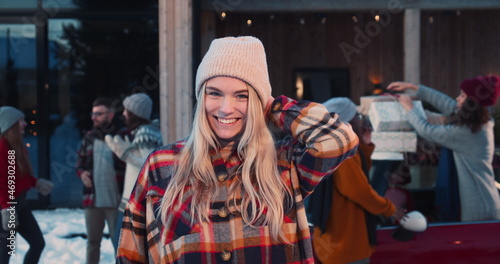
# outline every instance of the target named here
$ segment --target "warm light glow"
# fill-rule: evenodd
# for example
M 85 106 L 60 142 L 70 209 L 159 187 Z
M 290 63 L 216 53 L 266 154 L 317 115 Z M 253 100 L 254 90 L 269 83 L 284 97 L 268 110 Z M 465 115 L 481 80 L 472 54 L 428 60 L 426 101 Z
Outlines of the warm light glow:
M 296 96 L 298 100 L 302 100 L 304 91 L 304 87 L 302 78 L 299 74 L 296 79 Z
M 38 112 L 36 110 L 32 110 L 32 114 L 36 114 Z
M 37 132 L 34 132 L 33 135 L 36 136 L 37 136 Z
M 358 22 L 358 20 L 357 16 L 353 15 L 352 18 L 353 22 L 356 23 Z
M 224 12 L 221 13 L 221 18 L 225 18 L 227 14 Z
M 462 244 L 462 241 L 454 241 L 453 244 L 457 245 Z
M 383 93 L 383 90 L 379 88 L 376 88 L 372 90 L 372 95 L 379 95 Z
M 380 76 L 377 74 L 370 74 L 370 78 L 369 76 L 370 82 L 374 85 L 378 85 L 376 84 L 380 85 L 382 81 Z
M 33 119 L 30 123 L 31 125 L 35 125 L 36 123 Z
M 383 93 L 383 89 L 381 85 L 382 80 L 379 74 L 375 74 L 371 73 L 369 78 L 371 83 L 372 83 L 374 88 L 373 89 L 371 92 L 373 95 L 378 95 Z
M 26 143 L 26 147 L 29 148 L 31 146 L 30 143 Z
M 250 19 L 247 20 L 247 25 L 250 26 L 252 25 L 252 20 Z
M 375 15 L 375 21 L 379 22 L 380 18 L 380 16 L 379 15 Z

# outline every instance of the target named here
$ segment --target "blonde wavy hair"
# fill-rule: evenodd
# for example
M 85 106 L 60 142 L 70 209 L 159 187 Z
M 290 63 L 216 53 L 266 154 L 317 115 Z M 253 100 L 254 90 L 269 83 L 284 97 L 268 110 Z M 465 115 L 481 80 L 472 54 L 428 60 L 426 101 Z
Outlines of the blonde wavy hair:
M 240 170 L 241 174 L 230 187 L 225 206 L 235 205 L 245 224 L 253 227 L 268 225 L 272 239 L 277 240 L 288 241 L 284 236 L 281 229 L 286 208 L 283 207 L 292 200 L 291 192 L 282 179 L 277 166 L 277 155 L 272 134 L 266 124 L 263 108 L 257 93 L 247 84 L 249 96 L 245 128 L 238 142 L 237 151 L 239 158 L 243 160 Z M 195 111 L 193 126 L 184 148 L 180 152 L 172 178 L 163 197 L 161 207 L 161 219 L 166 222 L 167 214 L 179 209 L 186 196 L 193 195 L 190 204 L 191 220 L 208 221 L 210 204 L 219 192 L 219 184 L 215 174 L 209 153 L 213 149 L 221 149 L 216 137 L 210 126 L 205 110 L 205 84 L 200 91 L 201 95 Z M 189 194 L 185 192 L 185 186 L 193 186 Z M 241 203 L 237 204 L 238 194 L 241 194 Z

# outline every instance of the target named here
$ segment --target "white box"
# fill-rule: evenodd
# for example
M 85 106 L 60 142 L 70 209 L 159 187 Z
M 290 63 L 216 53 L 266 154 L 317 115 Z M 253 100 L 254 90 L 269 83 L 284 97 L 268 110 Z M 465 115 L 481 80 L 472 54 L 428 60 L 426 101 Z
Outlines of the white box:
M 364 115 L 368 115 L 369 110 L 372 103 L 372 102 L 379 101 L 395 101 L 399 100 L 395 97 L 390 95 L 370 95 L 366 96 L 361 96 L 360 99 L 360 104 L 358 108 L 358 112 Z
M 406 116 L 407 110 L 403 108 L 399 102 L 379 101 L 373 101 L 368 114 L 374 131 L 409 131 L 414 130 L 408 122 Z M 413 102 L 414 109 L 422 116 L 425 117 L 425 113 L 421 101 L 417 100 Z
M 399 132 L 381 132 L 374 131 L 372 134 L 372 141 L 375 145 L 374 152 L 416 152 L 417 146 L 417 135 L 415 131 Z

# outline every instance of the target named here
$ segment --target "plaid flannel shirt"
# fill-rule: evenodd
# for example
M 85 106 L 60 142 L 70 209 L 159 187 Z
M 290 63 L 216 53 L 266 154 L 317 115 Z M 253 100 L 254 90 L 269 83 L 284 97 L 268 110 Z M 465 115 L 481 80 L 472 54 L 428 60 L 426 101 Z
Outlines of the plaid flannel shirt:
M 292 136 L 277 143 L 278 167 L 283 179 L 293 195 L 293 200 L 290 208 L 283 217 L 282 230 L 290 243 L 276 242 L 271 239 L 268 226 L 247 226 L 233 205 L 226 207 L 225 199 L 229 188 L 239 175 L 238 168 L 242 162 L 235 153 L 231 154 L 226 163 L 215 151 L 211 152 L 214 169 L 220 183 L 221 191 L 218 197 L 212 201 L 210 208 L 210 221 L 200 222 L 190 217 L 191 186 L 185 186 L 185 195 L 179 210 L 170 212 L 167 216 L 166 222 L 162 222 L 160 205 L 165 190 L 171 179 L 171 166 L 175 166 L 177 156 L 186 142 L 180 141 L 157 150 L 150 155 L 142 169 L 135 187 L 126 208 L 117 255 L 117 263 L 246 263 L 250 264 L 265 263 L 314 263 L 310 232 L 303 203 L 303 199 L 312 192 L 314 188 L 324 176 L 330 175 L 342 161 L 356 153 L 358 138 L 349 125 L 341 122 L 336 115 L 331 114 L 320 104 L 309 102 L 298 102 L 280 95 L 274 102 L 269 115 L 271 119 L 284 133 Z
M 109 134 L 114 135 L 118 133 L 123 136 L 129 132 L 124 130 L 117 132 L 116 127 L 112 125 L 112 129 L 105 131 L 95 128 L 92 129 L 85 134 L 82 140 L 80 148 L 77 153 L 77 157 L 76 168 L 77 176 L 81 178 L 81 174 L 85 171 L 90 171 L 92 175 L 94 165 L 93 154 L 93 145 L 95 140 L 99 140 L 104 141 L 104 135 Z M 120 195 L 123 189 L 125 169 L 126 163 L 121 160 L 113 153 L 113 161 L 115 172 L 115 178 L 118 184 Z M 83 186 L 82 200 L 82 204 L 84 208 L 94 207 L 95 197 L 94 179 L 92 178 L 93 187 L 89 187 Z

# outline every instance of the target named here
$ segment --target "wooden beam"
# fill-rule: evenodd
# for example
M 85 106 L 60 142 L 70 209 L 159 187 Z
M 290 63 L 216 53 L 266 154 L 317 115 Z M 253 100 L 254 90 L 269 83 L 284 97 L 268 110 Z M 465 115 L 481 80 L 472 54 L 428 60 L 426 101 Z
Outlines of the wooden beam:
M 159 1 L 159 49 L 160 105 L 160 116 L 161 128 L 164 144 L 167 144 L 185 137 L 188 135 L 192 121 L 192 92 L 193 88 L 192 77 L 192 0 L 166 0 L 164 1 Z
M 420 83 L 420 26 L 420 10 L 416 9 L 405 9 L 404 18 L 404 81 L 416 84 Z
M 439 10 L 472 9 L 483 9 L 500 8 L 500 1 L 496 0 L 402 0 L 305 0 L 201 0 L 201 6 L 202 10 L 212 10 L 219 13 L 224 12 L 316 12 L 339 11 L 354 11 L 378 9 L 392 9 L 396 8 L 405 9 Z

